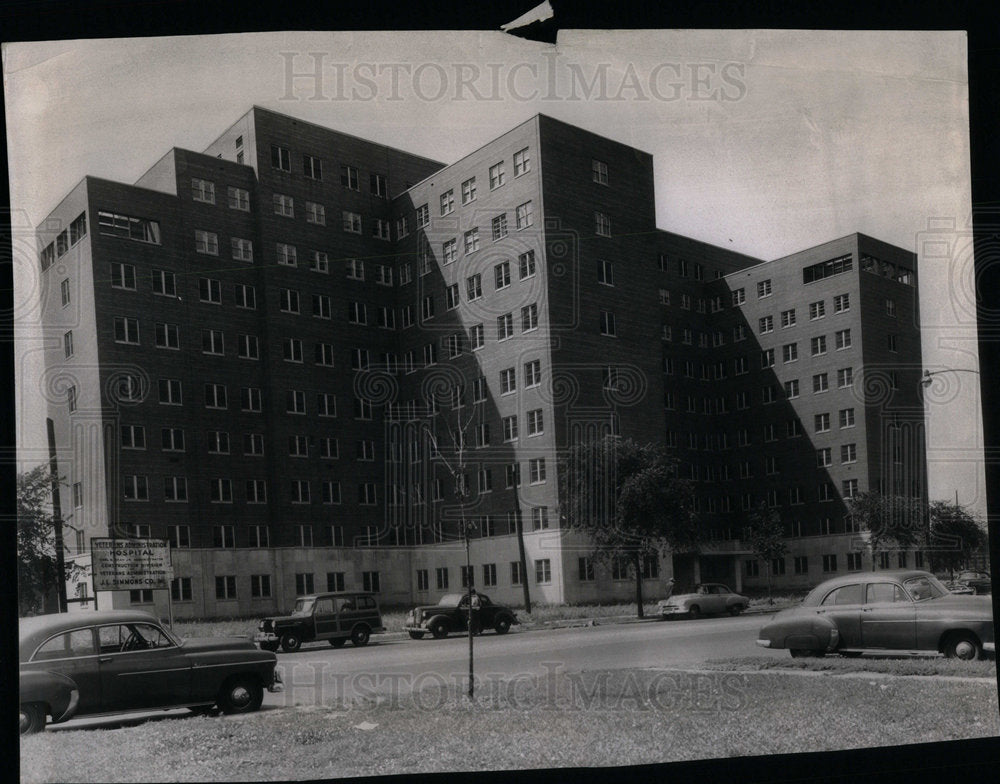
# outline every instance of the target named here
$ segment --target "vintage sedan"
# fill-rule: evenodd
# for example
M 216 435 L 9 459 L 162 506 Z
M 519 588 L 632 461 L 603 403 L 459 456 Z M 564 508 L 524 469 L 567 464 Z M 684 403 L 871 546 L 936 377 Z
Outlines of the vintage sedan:
M 443 595 L 437 604 L 417 607 L 408 613 L 405 620 L 405 629 L 413 639 L 421 639 L 428 631 L 436 638 L 444 638 L 452 631 L 468 631 L 469 603 L 470 599 L 469 594 L 456 594 Z M 505 606 L 493 603 L 487 596 L 481 593 L 472 593 L 473 608 L 472 615 L 473 634 L 480 634 L 484 629 L 491 628 L 501 635 L 507 633 L 512 625 L 519 623 L 514 611 Z
M 675 595 L 658 602 L 657 611 L 663 620 L 682 615 L 695 620 L 705 614 L 715 614 L 728 613 L 734 616 L 738 615 L 749 606 L 749 599 L 745 596 L 731 592 L 727 585 L 716 583 L 697 584 L 692 592 Z
M 864 651 L 935 652 L 959 659 L 978 659 L 984 652 L 995 653 L 994 626 L 991 601 L 988 597 L 954 595 L 931 574 L 923 571 L 908 570 L 848 574 L 826 581 L 811 591 L 800 606 L 779 612 L 760 631 L 756 644 L 771 649 L 788 649 L 792 656 L 819 656 L 834 652 L 847 656 L 860 656 Z
M 216 705 L 225 713 L 243 713 L 257 710 L 262 702 L 264 689 L 274 692 L 282 691 L 281 677 L 275 670 L 276 654 L 258 650 L 250 639 L 230 638 L 181 639 L 162 626 L 154 616 L 140 611 L 113 610 L 56 614 L 24 618 L 19 620 L 19 679 L 20 733 L 42 731 L 49 715 L 54 724 L 78 716 L 187 707 L 201 713 Z

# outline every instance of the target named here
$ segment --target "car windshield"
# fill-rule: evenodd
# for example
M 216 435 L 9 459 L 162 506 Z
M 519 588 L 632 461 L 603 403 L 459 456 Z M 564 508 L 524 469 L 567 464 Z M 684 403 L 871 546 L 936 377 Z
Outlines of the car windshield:
M 457 607 L 464 595 L 462 594 L 447 594 L 442 596 L 438 603 L 439 606 Z
M 937 598 L 948 595 L 950 592 L 935 578 L 929 575 L 913 577 L 905 580 L 903 584 L 913 599 L 917 602 Z
M 294 616 L 297 615 L 309 615 L 312 611 L 313 606 L 315 602 L 315 598 L 305 598 L 297 600 L 294 608 L 291 614 Z

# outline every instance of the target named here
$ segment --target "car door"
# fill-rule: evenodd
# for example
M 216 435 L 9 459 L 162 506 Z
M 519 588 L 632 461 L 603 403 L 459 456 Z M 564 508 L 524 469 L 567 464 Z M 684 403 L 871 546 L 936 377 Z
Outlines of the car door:
M 188 703 L 191 698 L 191 663 L 186 653 L 154 624 L 132 622 L 99 626 L 98 633 L 101 692 L 101 710 L 110 711 Z
M 867 583 L 866 596 L 861 615 L 861 635 L 863 647 L 902 650 L 911 650 L 916 648 L 916 609 L 914 604 L 901 588 L 893 582 L 884 581 Z
M 93 627 L 88 627 L 64 632 L 45 641 L 32 656 L 31 663 L 23 668 L 37 671 L 42 670 L 59 673 L 68 677 L 76 683 L 79 694 L 78 713 L 91 712 L 100 710 L 101 696 L 100 668 Z
M 714 585 L 710 587 L 710 600 L 711 602 L 709 612 L 716 614 L 725 612 L 725 602 L 728 589 L 720 585 Z
M 859 582 L 844 585 L 834 589 L 825 597 L 817 608 L 817 613 L 831 620 L 837 627 L 841 647 L 852 648 L 861 647 L 861 611 L 863 604 L 863 585 Z
M 338 631 L 338 618 L 335 609 L 333 597 L 322 597 L 317 599 L 313 609 L 316 640 L 328 639 L 336 635 Z
M 336 599 L 336 608 L 338 616 L 338 628 L 341 633 L 350 633 L 358 617 L 357 597 L 349 596 Z

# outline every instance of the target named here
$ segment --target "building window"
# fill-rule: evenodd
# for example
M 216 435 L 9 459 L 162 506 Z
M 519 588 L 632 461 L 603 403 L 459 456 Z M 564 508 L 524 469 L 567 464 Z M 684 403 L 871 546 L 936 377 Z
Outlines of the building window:
M 380 198 L 388 198 L 388 191 L 387 180 L 385 176 L 377 173 L 372 173 L 370 176 L 370 189 L 372 194 Z
M 813 393 L 822 393 L 828 390 L 828 373 L 813 374 L 812 381 Z
M 250 576 L 251 594 L 251 598 L 271 598 L 271 577 L 267 574 L 256 574 Z
M 604 185 L 608 185 L 608 167 L 605 162 L 594 159 L 592 161 L 592 178 L 593 182 Z
M 341 492 L 340 483 L 336 481 L 322 481 L 322 503 L 326 505 L 339 505 L 341 502 Z M 342 526 L 332 526 L 335 534 L 339 533 L 339 541 L 335 536 L 333 542 L 334 546 L 343 546 Z
M 600 316 L 600 334 L 606 336 L 616 336 L 615 317 L 613 312 L 607 311 L 601 311 Z
M 495 289 L 498 290 L 505 288 L 511 284 L 511 279 L 510 266 L 509 262 L 505 261 L 494 266 L 495 282 Z
M 771 279 L 760 281 L 757 284 L 757 294 L 758 298 L 763 298 L 772 295 L 772 290 Z
M 493 218 L 491 222 L 492 230 L 492 240 L 495 241 L 502 239 L 508 235 L 508 227 L 506 214 L 505 213 Z
M 454 211 L 454 189 L 450 189 L 440 195 L 440 215 L 443 216 L 447 215 Z
M 546 482 L 546 463 L 545 458 L 534 458 L 529 460 L 529 482 L 532 484 L 540 484 Z
M 851 334 L 851 329 L 846 329 L 835 332 L 836 350 L 843 350 L 851 347 L 852 343 Z
M 231 186 L 227 188 L 228 204 L 229 208 L 249 212 L 249 193 L 247 190 Z
M 279 309 L 283 312 L 293 314 L 299 314 L 300 310 L 299 301 L 299 291 L 282 288 L 279 291 Z
M 849 294 L 843 294 L 834 296 L 834 312 L 839 313 L 848 311 L 850 308 L 850 301 Z
M 839 410 L 839 424 L 840 428 L 849 428 L 855 426 L 855 419 L 854 408 L 847 408 Z
M 349 165 L 341 165 L 341 182 L 343 187 L 356 191 L 360 190 L 359 181 L 359 173 L 357 168 Z
M 98 216 L 99 233 L 152 244 L 160 244 L 160 237 L 159 222 L 107 212 L 99 211 Z
M 543 413 L 542 409 L 528 411 L 527 416 L 528 425 L 527 430 L 529 436 L 534 436 L 542 434 L 544 429 L 543 422 Z
M 497 318 L 497 338 L 499 342 L 513 337 L 513 313 L 507 313 Z
M 838 369 L 837 373 L 838 385 L 839 388 L 848 388 L 852 386 L 853 382 L 853 369 L 849 367 L 847 368 Z
M 114 334 L 116 343 L 138 345 L 140 341 L 139 338 L 139 325 L 137 319 L 129 317 L 114 317 Z
M 796 342 L 791 344 L 787 344 L 782 346 L 783 363 L 789 363 L 797 361 L 798 358 L 797 353 L 797 346 Z
M 461 183 L 462 204 L 464 205 L 476 200 L 476 185 L 475 176 Z
M 521 230 L 533 226 L 533 206 L 531 201 L 518 205 L 515 210 L 516 224 L 516 230 Z
M 213 355 L 224 355 L 224 337 L 221 330 L 203 330 L 202 334 L 203 338 L 203 353 Z
M 181 384 L 181 380 L 169 379 L 160 379 L 158 382 L 159 398 L 159 403 L 167 405 L 182 405 Z
M 380 591 L 380 575 L 378 571 L 362 571 L 362 583 L 364 591 L 376 593 Z
M 295 580 L 296 586 L 295 590 L 297 596 L 308 595 L 314 593 L 314 575 L 311 573 L 295 573 Z
M 855 443 L 841 445 L 841 464 L 854 463 L 857 461 L 857 451 Z
M 241 388 L 240 399 L 241 397 L 241 410 L 245 412 L 261 412 L 262 408 L 262 403 L 261 390 L 258 388 Z
M 172 272 L 156 269 L 152 269 L 152 290 L 154 294 L 171 297 L 176 297 L 176 275 Z
M 611 221 L 609 216 L 605 213 L 596 210 L 594 214 L 595 226 L 595 233 L 599 236 L 611 237 Z
M 837 571 L 837 554 L 824 554 L 822 557 L 822 568 L 824 573 L 832 573 Z
M 537 584 L 545 584 L 550 583 L 552 578 L 551 573 L 551 563 L 550 559 L 535 559 L 535 580 Z
M 859 492 L 857 479 L 842 480 L 842 496 L 845 498 L 854 498 Z
M 213 304 L 221 304 L 221 281 L 207 278 L 199 278 L 199 295 L 200 301 Z
M 761 368 L 764 369 L 773 367 L 775 363 L 775 356 L 774 349 L 767 349 L 761 352 Z
M 130 590 L 130 604 L 151 604 L 153 601 L 153 589 L 138 589 L 136 590 Z
M 530 164 L 529 149 L 525 148 L 513 154 L 514 176 L 518 177 L 530 171 Z
M 350 233 L 358 234 L 362 234 L 362 222 L 360 214 L 344 210 L 342 213 L 342 225 L 343 231 Z
M 814 415 L 814 429 L 816 433 L 827 432 L 830 430 L 830 416 L 828 412 Z
M 136 284 L 135 269 L 134 265 L 122 263 L 112 263 L 110 266 L 111 280 L 111 287 L 119 289 L 132 290 L 136 290 Z
M 390 224 L 388 220 L 380 218 L 375 218 L 372 227 L 372 236 L 379 239 L 387 241 L 391 240 L 390 229 Z
M 760 318 L 758 330 L 760 334 L 765 334 L 773 331 L 773 317 L 769 315 Z
M 791 399 L 798 398 L 800 393 L 799 388 L 799 381 L 796 379 L 784 382 L 784 385 L 786 398 Z
M 897 334 L 887 334 L 887 347 L 890 352 L 897 352 Z

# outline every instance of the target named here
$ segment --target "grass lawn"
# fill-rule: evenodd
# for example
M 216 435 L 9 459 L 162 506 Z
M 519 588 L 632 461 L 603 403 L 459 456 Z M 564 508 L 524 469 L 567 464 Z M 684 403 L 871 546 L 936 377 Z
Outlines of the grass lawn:
M 170 718 L 122 728 L 48 732 L 21 739 L 21 782 L 251 780 L 300 779 L 442 771 L 489 770 L 642 764 L 704 758 L 839 749 L 1000 735 L 996 686 L 979 681 L 932 678 L 820 677 L 761 672 L 690 672 L 666 670 L 620 670 L 562 674 L 551 680 L 484 683 L 473 705 L 452 689 L 427 689 L 397 703 L 362 701 L 339 711 L 324 707 L 270 709 L 244 717 Z

